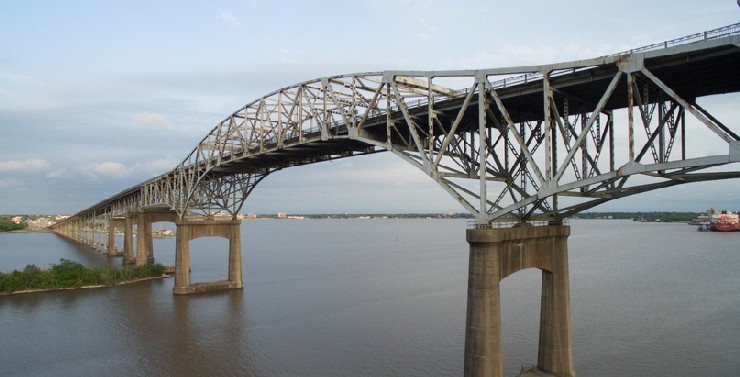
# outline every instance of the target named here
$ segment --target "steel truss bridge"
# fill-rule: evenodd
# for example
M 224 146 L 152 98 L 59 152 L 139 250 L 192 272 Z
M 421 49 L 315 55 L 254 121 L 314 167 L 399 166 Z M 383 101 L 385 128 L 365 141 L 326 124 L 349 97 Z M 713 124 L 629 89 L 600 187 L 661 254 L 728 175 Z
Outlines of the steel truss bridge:
M 503 376 L 498 281 L 524 268 L 542 269 L 542 295 L 537 369 L 547 375 L 574 376 L 570 324 L 567 240 L 571 230 L 562 224 L 563 218 L 611 200 L 680 184 L 740 177 L 740 171 L 726 168 L 740 159 L 740 136 L 720 116 L 697 104 L 697 98 L 740 91 L 740 23 L 609 56 L 550 65 L 450 71 L 389 71 L 325 77 L 283 88 L 245 105 L 216 125 L 174 170 L 116 194 L 52 226 L 55 233 L 108 250 L 108 255 L 116 255 L 114 231 L 116 224 L 124 228 L 123 262 L 141 264 L 153 261 L 151 223 L 158 221 L 175 221 L 177 228 L 174 294 L 243 287 L 238 213 L 254 188 L 276 170 L 352 156 L 389 151 L 419 169 L 440 185 L 476 218 L 476 228 L 467 230 L 466 239 L 470 245 L 464 375 Z M 224 281 L 190 284 L 189 240 L 208 235 L 229 239 L 229 278 Z M 547 221 L 548 226 L 492 229 L 493 222 Z M 108 233 L 107 240 L 96 241 L 101 228 Z M 138 235 L 133 259 L 133 223 Z
M 324 77 L 280 89 L 245 105 L 217 124 L 179 165 L 169 172 L 129 188 L 72 216 L 68 221 L 118 216 L 152 208 L 175 210 L 180 217 L 188 213 L 237 215 L 252 190 L 271 173 L 285 168 L 388 150 L 425 173 L 458 201 L 481 225 L 504 218 L 516 221 L 546 220 L 555 221 L 613 199 L 685 183 L 740 177 L 740 171 L 706 171 L 716 167 L 740 161 L 740 136 L 696 101 L 699 97 L 740 91 L 740 23 L 726 27 L 609 56 L 549 65 L 449 71 L 389 71 Z M 710 144 L 713 155 L 692 154 L 692 144 Z M 626 117 L 614 115 L 618 109 L 626 109 Z

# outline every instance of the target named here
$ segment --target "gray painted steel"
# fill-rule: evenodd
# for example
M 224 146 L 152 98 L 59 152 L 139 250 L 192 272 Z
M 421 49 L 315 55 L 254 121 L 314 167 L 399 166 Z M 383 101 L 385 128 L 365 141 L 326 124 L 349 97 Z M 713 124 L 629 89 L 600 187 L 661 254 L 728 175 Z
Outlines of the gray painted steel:
M 56 225 L 79 221 L 86 223 L 143 210 L 173 209 L 181 217 L 188 213 L 236 215 L 253 189 L 269 174 L 280 169 L 357 155 L 388 151 L 420 169 L 456 199 L 481 224 L 504 218 L 510 221 L 557 220 L 613 199 L 684 183 L 739 177 L 738 170 L 705 172 L 709 169 L 740 161 L 739 135 L 696 103 L 699 97 L 740 91 L 740 23 L 734 25 L 608 56 L 548 65 L 448 71 L 386 71 L 324 77 L 279 89 L 242 107 L 217 124 L 176 168 L 165 174 L 142 183 L 102 201 Z M 692 155 L 691 144 L 698 140 L 714 143 L 712 156 Z M 626 120 L 613 115 L 619 109 L 627 109 Z M 687 118 L 702 127 L 686 127 Z

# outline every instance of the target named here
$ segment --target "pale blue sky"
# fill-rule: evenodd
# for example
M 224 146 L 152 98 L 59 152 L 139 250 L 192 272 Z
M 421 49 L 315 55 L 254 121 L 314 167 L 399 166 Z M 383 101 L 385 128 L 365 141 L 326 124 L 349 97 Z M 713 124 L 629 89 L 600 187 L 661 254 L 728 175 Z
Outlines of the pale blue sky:
M 244 104 L 281 87 L 327 75 L 394 69 L 420 70 L 480 68 L 551 63 L 594 57 L 740 22 L 740 9 L 735 0 L 669 1 L 437 1 L 433 0 L 303 1 L 61 1 L 5 0 L 0 5 L 0 213 L 73 213 L 144 180 L 172 169 L 219 121 Z M 424 175 L 388 153 L 284 170 L 267 178 L 247 201 L 244 211 L 262 213 L 463 211 L 461 207 Z M 710 206 L 740 209 L 740 181 L 732 180 L 674 188 L 612 203 L 601 209 L 702 210 Z M 716 100 L 720 112 L 738 102 L 736 96 Z M 726 119 L 737 132 L 737 119 Z

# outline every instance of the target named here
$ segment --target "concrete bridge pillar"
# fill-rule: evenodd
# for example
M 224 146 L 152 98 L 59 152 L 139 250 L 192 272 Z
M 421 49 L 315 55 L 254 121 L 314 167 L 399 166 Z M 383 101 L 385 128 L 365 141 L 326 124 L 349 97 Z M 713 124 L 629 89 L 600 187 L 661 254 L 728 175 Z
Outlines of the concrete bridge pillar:
M 115 231 L 115 222 L 111 219 L 109 222 L 108 236 L 107 251 L 108 256 L 113 256 L 116 254 Z
M 154 259 L 153 252 L 152 221 L 146 212 L 141 211 L 137 213 L 137 244 L 135 262 L 137 266 L 143 265 L 149 263 L 153 263 Z
M 111 217 L 109 220 L 108 246 L 108 257 L 116 256 L 120 256 L 116 246 L 115 233 L 116 227 L 122 224 L 126 224 L 124 218 L 120 217 Z
M 124 265 L 131 264 L 135 263 L 133 251 L 133 224 L 134 220 L 133 215 L 126 215 L 124 219 L 124 236 L 123 255 L 122 262 Z
M 154 255 L 152 229 L 153 223 L 163 221 L 177 223 L 179 217 L 175 211 L 158 211 L 140 211 L 136 213 L 137 223 L 137 247 L 135 261 L 136 265 L 150 264 L 154 263 Z
M 570 231 L 569 226 L 543 226 L 539 227 L 523 224 L 517 227 L 497 229 L 469 229 L 465 235 L 470 247 L 464 371 L 465 376 L 488 376 L 503 377 L 503 366 L 500 305 L 500 281 L 515 272 L 528 268 L 538 268 L 542 270 L 542 286 L 540 332 L 537 369 L 545 375 L 564 377 L 576 377 L 573 368 L 569 292 L 567 241 Z
M 187 294 L 226 289 L 238 289 L 243 288 L 241 254 L 240 220 L 217 220 L 207 218 L 185 219 L 177 222 L 175 280 L 173 294 Z M 194 239 L 208 236 L 219 236 L 229 240 L 229 273 L 228 280 L 193 284 L 190 281 L 190 261 L 189 242 Z

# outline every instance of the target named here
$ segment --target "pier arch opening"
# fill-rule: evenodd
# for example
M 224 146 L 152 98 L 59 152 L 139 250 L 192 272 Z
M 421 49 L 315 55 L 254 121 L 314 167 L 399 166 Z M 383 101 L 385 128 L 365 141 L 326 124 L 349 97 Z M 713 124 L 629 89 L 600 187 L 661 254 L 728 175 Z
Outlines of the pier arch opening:
M 538 268 L 526 268 L 503 278 L 500 283 L 501 317 L 501 337 L 503 341 L 503 353 L 504 375 L 516 375 L 523 368 L 534 367 L 537 363 L 539 342 L 538 344 L 541 309 L 542 280 L 544 271 Z
M 189 242 L 190 256 L 190 275 L 191 283 L 198 283 L 214 281 L 227 280 L 229 272 L 229 240 L 223 237 L 217 236 L 204 236 L 193 239 Z
M 152 236 L 152 249 L 151 253 L 154 258 L 154 262 L 167 266 L 173 266 L 175 263 L 175 248 L 176 224 L 174 221 L 166 220 L 153 222 L 151 226 Z

